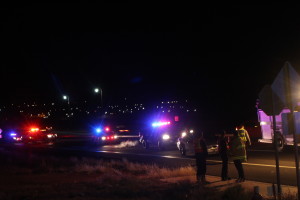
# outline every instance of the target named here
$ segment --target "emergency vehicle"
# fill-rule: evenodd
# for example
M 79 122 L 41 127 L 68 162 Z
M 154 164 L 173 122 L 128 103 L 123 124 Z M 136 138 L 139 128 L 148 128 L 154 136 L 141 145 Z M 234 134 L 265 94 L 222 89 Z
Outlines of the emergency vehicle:
M 177 139 L 179 135 L 180 132 L 179 132 L 177 124 L 174 123 L 170 121 L 156 121 L 158 122 L 154 122 L 147 128 L 146 128 L 142 131 L 141 131 L 139 140 L 143 147 L 147 149 L 151 147 L 155 147 L 161 150 L 165 150 L 167 148 L 175 148 L 176 146 Z
M 100 144 L 113 144 L 119 142 L 117 133 L 116 132 L 116 131 L 109 126 L 100 125 L 100 126 L 95 127 L 93 131 L 92 138 L 92 143 L 97 145 Z
M 28 117 L 20 115 L 12 115 L 1 121 L 1 130 L 0 137 L 3 142 L 22 143 L 34 143 L 53 142 L 57 139 L 57 135 L 53 130 L 52 125 L 51 127 L 50 123 L 45 121 L 40 118 L 32 117 Z

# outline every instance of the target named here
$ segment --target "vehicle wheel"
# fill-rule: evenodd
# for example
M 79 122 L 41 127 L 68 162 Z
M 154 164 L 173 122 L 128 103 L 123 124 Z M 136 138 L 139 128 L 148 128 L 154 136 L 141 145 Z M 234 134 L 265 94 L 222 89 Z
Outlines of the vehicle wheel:
M 180 152 L 182 156 L 186 156 L 186 148 L 184 144 L 183 143 L 180 147 Z
M 281 134 L 280 133 L 276 133 L 278 134 L 277 141 L 277 148 L 279 152 L 283 151 L 285 144 L 284 140 Z

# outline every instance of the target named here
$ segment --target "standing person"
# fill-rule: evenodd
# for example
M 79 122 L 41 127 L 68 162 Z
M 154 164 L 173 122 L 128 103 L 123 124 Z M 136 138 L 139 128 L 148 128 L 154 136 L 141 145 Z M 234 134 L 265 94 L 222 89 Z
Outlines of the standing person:
M 251 142 L 248 132 L 245 128 L 243 124 L 241 124 L 237 129 L 238 135 L 244 142 L 245 144 L 251 146 Z
M 206 176 L 206 159 L 208 154 L 207 147 L 203 134 L 204 133 L 196 133 L 194 140 L 193 139 L 195 153 L 197 170 L 196 178 L 198 183 L 206 184 L 209 183 L 206 179 L 205 174 Z
M 219 154 L 221 158 L 222 162 L 222 166 L 221 177 L 222 181 L 230 180 L 232 179 L 228 177 L 228 143 L 225 137 L 225 132 L 222 132 L 218 140 L 218 148 Z
M 238 172 L 239 178 L 235 181 L 238 182 L 243 182 L 245 181 L 245 177 L 242 162 L 247 162 L 246 150 L 244 141 L 238 136 L 238 131 L 234 132 L 234 135 L 232 139 L 229 143 L 229 145 L 230 155 Z

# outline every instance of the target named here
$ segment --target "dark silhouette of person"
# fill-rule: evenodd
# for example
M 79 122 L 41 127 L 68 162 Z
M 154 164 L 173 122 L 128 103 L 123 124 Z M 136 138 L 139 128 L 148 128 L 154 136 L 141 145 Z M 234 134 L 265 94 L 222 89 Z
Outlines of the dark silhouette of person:
M 222 132 L 218 140 L 218 149 L 220 157 L 222 161 L 222 166 L 221 177 L 222 181 L 230 180 L 231 178 L 228 177 L 228 143 L 225 136 L 225 132 Z
M 196 173 L 197 182 L 201 184 L 205 184 L 209 183 L 206 179 L 206 161 L 208 153 L 207 148 L 207 146 L 204 137 L 202 133 L 196 133 L 196 134 L 193 141 L 194 145 L 195 155 L 196 158 L 197 174 Z

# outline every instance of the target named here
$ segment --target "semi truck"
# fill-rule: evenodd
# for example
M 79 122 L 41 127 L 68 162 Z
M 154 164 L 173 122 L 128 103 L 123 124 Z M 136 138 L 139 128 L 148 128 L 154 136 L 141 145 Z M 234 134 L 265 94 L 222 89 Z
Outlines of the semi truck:
M 296 109 L 293 114 L 294 114 L 292 118 L 292 114 L 290 110 L 286 108 L 282 109 L 282 111 L 277 115 L 275 115 L 275 117 L 276 127 L 274 131 L 273 120 L 273 116 L 267 115 L 262 109 L 258 108 L 257 111 L 258 116 L 258 120 L 260 124 L 262 136 L 262 138 L 258 140 L 258 142 L 265 143 L 274 143 L 274 133 L 278 134 L 277 140 L 278 144 L 278 151 L 282 151 L 286 145 L 294 145 L 293 128 L 296 134 L 296 138 L 299 146 L 300 138 L 300 113 Z

